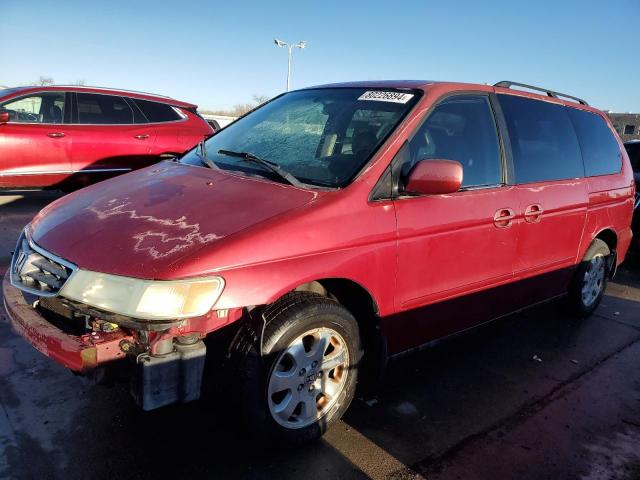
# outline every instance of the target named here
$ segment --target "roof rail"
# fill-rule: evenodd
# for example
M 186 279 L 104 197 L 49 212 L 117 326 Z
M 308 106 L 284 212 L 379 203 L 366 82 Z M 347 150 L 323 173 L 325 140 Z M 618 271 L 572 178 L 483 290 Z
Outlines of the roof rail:
M 493 85 L 494 87 L 509 88 L 513 86 L 516 86 L 532 90 L 541 92 L 546 93 L 547 96 L 555 98 L 562 97 L 570 99 L 578 102 L 583 105 L 589 105 L 586 101 L 580 98 L 566 94 L 547 89 L 542 88 L 521 83 L 509 81 L 501 81 Z
M 82 88 L 97 90 L 111 90 L 113 91 L 130 93 L 146 95 L 174 100 L 173 98 L 165 95 L 156 94 L 148 92 L 133 90 L 124 89 L 107 87 L 96 86 L 82 85 L 71 85 L 55 84 L 49 86 L 56 87 L 71 88 L 84 89 Z

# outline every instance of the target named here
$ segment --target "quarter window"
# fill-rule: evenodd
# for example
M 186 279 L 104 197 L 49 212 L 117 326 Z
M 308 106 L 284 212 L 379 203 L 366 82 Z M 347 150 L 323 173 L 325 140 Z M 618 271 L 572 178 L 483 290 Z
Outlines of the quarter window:
M 181 119 L 180 115 L 169 105 L 156 102 L 138 99 L 132 99 L 144 114 L 148 121 L 154 123 L 175 121 Z
M 0 111 L 8 112 L 10 117 L 10 122 L 29 123 L 37 123 L 56 124 L 63 123 L 65 108 L 65 92 L 44 92 L 37 94 L 28 96 L 15 100 L 10 100 L 0 106 Z
M 462 95 L 445 100 L 436 107 L 410 142 L 410 161 L 404 164 L 402 168 L 403 179 L 407 177 L 410 171 L 417 162 L 424 160 L 442 159 L 455 160 L 463 165 L 463 187 L 496 185 L 502 183 L 502 172 L 499 142 L 494 119 L 489 101 L 486 96 Z
M 584 168 L 577 136 L 565 107 L 557 104 L 511 95 L 498 95 L 506 121 L 514 159 L 515 178 L 518 184 L 576 178 L 584 175 Z
M 81 93 L 77 93 L 78 122 L 81 124 L 133 124 L 133 113 L 130 107 L 122 97 L 109 95 Z
M 618 144 L 611 131 L 603 118 L 596 114 L 589 112 L 572 108 L 567 108 L 568 112 L 577 134 L 582 154 L 586 176 L 594 176 L 618 173 L 621 169 L 621 152 Z

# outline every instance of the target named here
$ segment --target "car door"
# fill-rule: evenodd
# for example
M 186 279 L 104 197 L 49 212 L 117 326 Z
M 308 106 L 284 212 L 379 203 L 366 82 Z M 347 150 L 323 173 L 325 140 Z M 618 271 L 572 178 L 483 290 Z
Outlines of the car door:
M 427 306 L 457 297 L 491 288 L 512 280 L 517 240 L 514 218 L 517 205 L 515 188 L 506 184 L 504 155 L 493 112 L 492 102 L 488 94 L 463 94 L 448 97 L 438 103 L 415 134 L 399 154 L 407 157 L 398 161 L 402 164 L 401 177 L 406 178 L 414 164 L 421 160 L 438 159 L 457 160 L 463 165 L 463 188 L 454 194 L 399 197 L 394 203 L 397 217 L 398 239 L 398 271 L 396 285 L 397 309 L 408 314 L 411 322 L 406 325 L 406 334 L 411 336 L 403 348 L 467 328 L 486 319 L 487 314 L 477 315 L 473 310 L 459 316 L 441 312 L 435 316 L 428 313 Z
M 559 104 L 513 95 L 500 94 L 498 98 L 504 115 L 513 154 L 514 171 L 518 203 L 519 240 L 514 272 L 517 278 L 536 276 L 555 271 L 556 275 L 548 275 L 536 292 L 531 291 L 531 302 L 565 292 L 570 273 L 569 268 L 575 264 L 586 219 L 588 200 L 588 186 L 584 174 L 584 166 L 577 137 L 566 108 Z
M 152 155 L 152 147 L 155 140 L 155 132 L 152 126 L 146 123 L 137 123 L 137 114 L 127 100 L 120 96 L 94 93 L 78 92 L 74 94 L 75 108 L 73 124 L 69 126 L 69 134 L 72 140 L 71 165 L 78 179 L 86 182 L 95 181 L 149 165 L 158 159 Z
M 194 122 L 188 120 L 187 114 L 177 107 L 155 101 L 132 98 L 131 100 L 139 109 L 145 117 L 153 126 L 155 130 L 156 136 L 153 146 L 153 150 L 156 155 L 181 154 L 190 149 L 211 133 L 207 128 L 196 128 L 202 125 L 194 125 Z
M 70 174 L 70 139 L 67 134 L 67 127 L 64 123 L 65 115 L 68 115 L 68 95 L 60 91 L 50 91 L 31 94 L 8 100 L 0 105 L 0 110 L 9 111 L 9 122 L 0 125 L 0 187 L 5 188 L 36 187 L 51 187 L 65 180 Z

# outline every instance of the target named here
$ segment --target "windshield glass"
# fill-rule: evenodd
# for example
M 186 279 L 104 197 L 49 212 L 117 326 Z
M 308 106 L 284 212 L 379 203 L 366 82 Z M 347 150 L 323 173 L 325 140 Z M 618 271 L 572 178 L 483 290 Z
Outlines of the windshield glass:
M 264 176 L 276 181 L 282 181 L 274 173 L 254 162 L 248 162 L 241 157 L 220 153 L 220 150 L 246 153 L 275 164 L 282 170 L 294 176 L 298 181 L 312 186 L 343 187 L 351 181 L 418 99 L 418 92 L 409 90 L 350 88 L 329 88 L 296 91 L 281 96 L 235 122 L 219 132 L 205 142 L 205 148 L 198 147 L 189 152 L 181 159 L 182 164 L 203 165 L 202 157 L 203 153 L 220 168 Z

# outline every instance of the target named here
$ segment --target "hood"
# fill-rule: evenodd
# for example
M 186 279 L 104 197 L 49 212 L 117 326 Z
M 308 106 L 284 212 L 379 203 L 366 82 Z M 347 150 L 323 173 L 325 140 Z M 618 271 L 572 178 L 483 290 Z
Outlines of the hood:
M 235 233 L 312 201 L 319 193 L 277 183 L 173 162 L 162 163 L 99 183 L 66 196 L 49 205 L 38 214 L 31 224 L 31 238 L 43 248 L 87 270 L 148 279 L 170 278 L 171 265 L 200 249 L 213 247 L 215 243 Z

